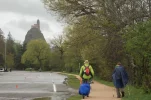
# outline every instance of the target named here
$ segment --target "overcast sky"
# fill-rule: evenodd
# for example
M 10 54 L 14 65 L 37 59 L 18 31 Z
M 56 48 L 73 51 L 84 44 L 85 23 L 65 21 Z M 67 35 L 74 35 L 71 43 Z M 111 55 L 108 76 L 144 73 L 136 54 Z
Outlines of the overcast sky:
M 3 31 L 5 33 L 5 37 L 7 36 L 9 31 L 10 31 L 14 39 L 23 42 L 25 38 L 25 36 L 27 32 L 31 27 L 31 25 L 35 24 L 37 19 L 39 19 L 41 24 L 41 30 L 45 38 L 45 39 L 54 38 L 52 37 L 58 34 L 61 34 L 63 30 L 64 24 L 58 21 L 57 20 L 56 16 L 52 15 L 49 13 L 47 11 L 44 7 L 43 2 L 42 4 L 41 0 L 0 0 L 0 27 Z

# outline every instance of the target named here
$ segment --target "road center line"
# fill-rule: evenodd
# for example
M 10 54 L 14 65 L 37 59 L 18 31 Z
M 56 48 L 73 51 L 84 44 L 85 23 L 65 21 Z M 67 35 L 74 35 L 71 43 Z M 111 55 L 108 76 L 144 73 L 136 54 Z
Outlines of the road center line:
M 56 92 L 56 86 L 54 82 L 53 78 L 52 78 L 53 88 L 54 92 Z M 50 72 L 50 77 L 53 77 L 52 76 Z
M 55 93 L 56 91 L 56 86 L 53 82 L 53 87 Z

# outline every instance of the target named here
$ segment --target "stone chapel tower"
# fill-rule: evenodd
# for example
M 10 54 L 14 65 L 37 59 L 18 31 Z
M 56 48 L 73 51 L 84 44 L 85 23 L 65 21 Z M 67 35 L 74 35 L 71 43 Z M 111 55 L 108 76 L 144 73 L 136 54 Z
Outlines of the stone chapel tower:
M 38 18 L 37 22 L 38 28 L 40 31 L 40 20 Z

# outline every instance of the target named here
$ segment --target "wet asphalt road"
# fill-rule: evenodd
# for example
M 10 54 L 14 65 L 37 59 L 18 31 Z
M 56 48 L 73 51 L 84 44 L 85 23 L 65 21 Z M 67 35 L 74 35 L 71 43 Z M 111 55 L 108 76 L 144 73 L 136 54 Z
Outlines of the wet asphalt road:
M 60 75 L 56 73 L 44 72 L 30 72 L 18 71 L 14 71 L 12 72 L 0 72 L 0 100 L 32 100 L 33 98 L 42 97 L 49 97 L 51 96 L 53 100 L 65 100 L 65 97 L 69 94 L 68 87 L 65 85 L 63 83 L 65 76 Z

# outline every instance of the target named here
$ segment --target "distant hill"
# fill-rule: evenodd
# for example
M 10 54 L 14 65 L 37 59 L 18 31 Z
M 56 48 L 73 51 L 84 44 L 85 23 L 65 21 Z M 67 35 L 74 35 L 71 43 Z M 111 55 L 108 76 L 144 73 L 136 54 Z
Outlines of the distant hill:
M 40 22 L 41 21 L 37 20 L 37 24 L 32 25 L 31 28 L 27 33 L 25 37 L 24 44 L 26 44 L 30 41 L 32 40 L 39 39 L 45 40 L 45 39 L 42 33 L 41 34 L 40 26 Z

